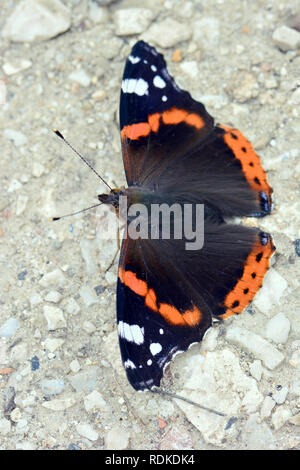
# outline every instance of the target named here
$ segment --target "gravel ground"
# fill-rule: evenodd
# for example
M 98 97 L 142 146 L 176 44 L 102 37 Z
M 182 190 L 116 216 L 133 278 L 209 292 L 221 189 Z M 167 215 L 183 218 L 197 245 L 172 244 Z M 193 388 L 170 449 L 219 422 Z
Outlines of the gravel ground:
M 1 146 L 0 173 L 2 187 L 0 202 L 0 449 L 300 449 L 300 338 L 299 293 L 297 298 L 297 264 L 300 253 L 297 188 L 299 179 L 300 91 L 300 22 L 298 1 L 178 0 L 113 1 L 59 0 L 2 0 L 0 16 L 0 106 Z M 115 321 L 116 264 L 106 273 L 115 251 L 115 241 L 103 240 L 98 236 L 101 219 L 95 210 L 51 223 L 50 217 L 78 210 L 97 202 L 96 195 L 105 191 L 103 184 L 50 130 L 57 127 L 113 186 L 125 184 L 117 120 L 120 85 L 125 59 L 131 47 L 140 37 L 147 40 L 165 54 L 171 72 L 179 83 L 204 103 L 217 122 L 234 125 L 242 130 L 260 154 L 274 192 L 274 213 L 260 221 L 246 220 L 242 223 L 256 224 L 273 234 L 277 249 L 263 288 L 249 308 L 238 318 L 231 319 L 211 329 L 202 344 L 175 358 L 163 383 L 167 390 L 191 396 L 198 402 L 228 413 L 225 419 L 172 399 L 134 391 L 127 382 L 120 359 Z M 34 13 L 41 4 L 47 5 L 40 18 Z

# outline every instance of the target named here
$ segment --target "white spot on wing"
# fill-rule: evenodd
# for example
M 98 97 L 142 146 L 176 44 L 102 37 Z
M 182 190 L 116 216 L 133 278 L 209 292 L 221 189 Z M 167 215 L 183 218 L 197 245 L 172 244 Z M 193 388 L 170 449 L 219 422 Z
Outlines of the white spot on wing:
M 155 65 L 151 65 L 151 70 L 155 72 L 157 71 L 157 67 Z
M 159 353 L 160 351 L 161 353 L 162 347 L 160 343 L 153 343 L 151 344 L 150 345 L 150 351 L 153 356 Z
M 164 88 L 166 86 L 166 82 L 158 75 L 156 75 L 153 80 L 153 85 L 158 88 Z
M 126 339 L 127 341 L 136 343 L 138 345 L 143 344 L 144 340 L 144 328 L 142 328 L 137 325 L 130 325 L 126 322 L 120 321 L 118 325 L 118 330 L 120 337 Z
M 136 367 L 134 363 L 129 359 L 128 359 L 124 362 L 124 366 L 127 370 L 127 368 L 136 369 Z
M 128 57 L 129 61 L 133 64 L 135 64 L 139 62 L 140 62 L 141 58 L 130 55 Z
M 150 358 L 147 362 L 147 366 L 148 364 L 149 366 L 152 365 L 152 361 Z
M 162 97 L 162 101 L 165 102 L 166 102 L 168 98 L 166 97 L 168 96 L 164 95 Z
M 140 78 L 138 79 L 124 79 L 122 82 L 122 91 L 125 93 L 134 93 L 140 96 L 148 95 L 149 94 L 148 89 L 148 84 L 144 79 Z
M 164 334 L 164 331 L 161 327 L 159 331 L 159 332 L 161 335 Z

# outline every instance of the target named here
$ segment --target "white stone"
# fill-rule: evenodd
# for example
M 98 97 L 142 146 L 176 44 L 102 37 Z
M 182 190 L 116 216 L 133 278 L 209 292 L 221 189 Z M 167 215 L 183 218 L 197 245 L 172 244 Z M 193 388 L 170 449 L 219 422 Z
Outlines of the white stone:
M 276 402 L 278 404 L 283 404 L 285 401 L 289 390 L 288 386 L 283 386 L 280 390 L 276 390 L 273 394 L 273 398 Z
M 184 73 L 185 73 L 193 79 L 197 78 L 199 76 L 199 72 L 198 65 L 196 61 L 185 61 L 180 64 L 180 67 Z
M 107 271 L 105 274 L 105 278 L 109 286 L 110 285 L 115 285 L 117 280 L 117 278 L 116 274 L 110 271 Z
M 89 3 L 89 17 L 93 23 L 98 24 L 102 24 L 108 22 L 109 18 L 108 11 L 104 8 L 102 8 L 99 6 L 94 2 L 90 0 Z
M 226 340 L 235 344 L 252 354 L 257 358 L 261 360 L 267 368 L 273 370 L 282 363 L 284 359 L 284 355 L 280 352 L 272 345 L 260 336 L 243 328 L 243 329 L 233 325 L 228 327 L 226 334 Z
M 28 196 L 24 195 L 19 195 L 16 204 L 16 216 L 18 216 L 22 214 L 25 210 L 27 205 L 28 200 L 29 200 Z
M 263 287 L 256 295 L 252 303 L 263 313 L 268 315 L 273 305 L 278 305 L 281 298 L 284 292 L 288 286 L 287 282 L 278 272 L 271 268 L 265 276 L 264 281 Z
M 191 38 L 192 33 L 191 29 L 184 24 L 180 23 L 173 19 L 168 18 L 159 22 L 153 23 L 148 30 L 148 31 L 143 34 L 143 39 L 148 42 L 153 43 L 163 48 L 169 48 L 175 46 L 177 43 L 185 41 Z
M 43 344 L 46 349 L 50 352 L 52 353 L 54 352 L 61 347 L 64 342 L 65 341 L 59 338 L 47 338 L 44 342 Z
M 62 295 L 57 291 L 53 291 L 55 290 L 51 291 L 45 296 L 45 300 L 48 302 L 57 303 L 62 299 Z
M 66 279 L 60 269 L 56 269 L 46 274 L 40 279 L 39 284 L 43 287 L 48 287 L 51 285 L 59 286 L 60 287 L 64 286 Z
M 217 344 L 217 340 L 219 332 L 217 328 L 212 328 L 209 328 L 205 334 L 203 339 L 201 343 L 201 349 L 207 351 L 212 351 L 216 348 Z
M 89 275 L 91 276 L 96 273 L 98 268 L 97 263 L 97 246 L 95 241 L 94 240 L 82 239 L 80 242 L 81 255 L 86 264 L 88 276 Z
M 14 335 L 16 331 L 19 326 L 19 321 L 15 318 L 10 318 L 7 320 L 1 325 L 0 330 L 0 337 L 9 338 L 10 338 Z
M 42 164 L 38 162 L 34 162 L 32 168 L 32 175 L 37 178 L 39 178 L 45 172 L 45 168 Z
M 291 411 L 289 409 L 285 408 L 282 406 L 281 406 L 277 408 L 277 409 L 273 414 L 271 419 L 272 421 L 272 423 L 275 429 L 276 430 L 280 429 L 285 423 L 292 415 Z
M 92 441 L 96 441 L 98 438 L 98 432 L 96 432 L 90 424 L 86 423 L 79 423 L 76 427 L 78 434 Z
M 299 48 L 300 46 L 300 33 L 294 29 L 284 25 L 276 29 L 273 33 L 272 38 L 275 43 L 282 51 L 295 50 Z
M 23 145 L 27 143 L 28 141 L 27 137 L 21 132 L 13 129 L 7 128 L 9 129 L 4 129 L 3 134 L 8 140 L 12 141 L 15 146 L 18 147 Z
M 29 300 L 31 307 L 34 307 L 39 304 L 43 302 L 43 300 L 41 296 L 37 293 L 33 293 L 30 297 Z
M 10 414 L 10 417 L 13 422 L 18 422 L 21 418 L 22 416 L 20 408 L 17 407 L 13 409 Z
M 215 47 L 219 45 L 220 31 L 220 23 L 216 18 L 212 17 L 203 17 L 199 20 L 194 21 L 192 25 L 193 31 L 193 40 L 198 44 L 202 44 L 205 48 L 210 47 Z
M 99 301 L 90 288 L 86 286 L 82 286 L 79 292 L 80 292 L 80 295 L 86 307 L 90 307 L 90 306 L 99 302 Z
M 262 376 L 262 365 L 260 360 L 256 360 L 250 365 L 249 369 L 252 376 L 258 381 L 260 381 Z
M 64 388 L 64 380 L 62 379 L 45 379 L 39 382 L 39 384 L 43 394 L 48 396 L 58 394 L 62 392 Z
M 69 365 L 71 371 L 75 373 L 79 372 L 79 371 L 81 367 L 79 361 L 76 359 L 72 361 L 71 362 Z
M 89 334 L 91 334 L 95 332 L 96 331 L 96 327 L 92 322 L 88 321 L 84 321 L 82 325 L 83 329 Z
M 272 397 L 268 396 L 264 399 L 261 409 L 260 414 L 260 415 L 262 419 L 268 418 L 271 414 L 272 411 L 276 404 Z
M 129 440 L 130 436 L 128 432 L 123 429 L 119 427 L 113 427 L 112 429 L 108 431 L 105 437 L 105 448 L 108 450 L 123 450 L 127 448 L 129 443 Z
M 11 425 L 10 421 L 4 418 L 3 418 L 1 419 L 0 420 L 0 435 L 6 435 L 10 433 L 11 429 Z
M 89 86 L 91 82 L 91 78 L 90 77 L 85 70 L 81 69 L 73 72 L 69 75 L 69 79 L 74 82 L 75 82 L 84 87 L 88 87 Z
M 242 428 L 242 432 L 240 434 L 240 440 L 239 438 L 241 448 L 249 450 L 272 450 L 276 449 L 276 441 L 268 425 L 264 422 L 260 422 L 258 414 L 254 414 L 249 416 Z
M 9 186 L 7 192 L 8 190 L 8 194 L 9 193 L 19 190 L 22 186 L 22 184 L 15 178 L 13 178 L 10 182 Z
M 71 26 L 71 18 L 70 11 L 58 0 L 25 0 L 18 2 L 11 15 L 7 18 L 2 31 L 2 36 L 16 42 L 31 42 L 37 40 L 46 40 L 56 36 L 61 33 L 66 31 Z
M 24 70 L 32 66 L 32 62 L 29 60 L 23 59 L 19 59 L 21 60 L 10 62 L 5 62 L 2 67 L 5 74 L 8 75 L 12 75 Z
M 193 355 L 181 355 L 176 362 L 180 364 L 180 368 L 184 387 L 178 394 L 190 399 L 202 405 L 216 410 L 225 413 L 224 417 L 216 415 L 207 411 L 199 409 L 180 400 L 175 399 L 176 403 L 184 412 L 187 418 L 201 433 L 206 442 L 215 445 L 221 445 L 225 435 L 225 428 L 228 420 L 228 416 L 237 416 L 241 409 L 249 413 L 254 413 L 258 408 L 263 399 L 262 395 L 258 390 L 256 381 L 243 372 L 240 366 L 238 357 L 226 348 L 220 351 L 207 352 L 205 356 L 198 353 Z M 177 366 L 173 362 L 171 367 Z
M 48 401 L 43 401 L 42 406 L 48 409 L 55 411 L 62 411 L 74 406 L 77 401 L 76 397 L 74 396 L 71 396 L 59 399 L 55 399 Z
M 80 311 L 80 307 L 79 305 L 74 298 L 71 297 L 65 300 L 64 307 L 66 312 L 73 315 L 77 315 Z
M 128 8 L 126 9 L 121 9 L 116 11 L 114 15 L 115 31 L 118 36 L 123 36 L 139 34 L 143 32 L 147 29 L 151 22 L 154 16 L 154 12 L 149 9 L 143 8 Z
M 84 399 L 84 405 L 87 412 L 94 412 L 92 411 L 98 410 L 103 411 L 108 409 L 108 406 L 101 394 L 98 391 L 94 390 L 94 391 L 87 395 Z
M 287 342 L 289 334 L 290 328 L 290 322 L 283 313 L 279 313 L 270 319 L 266 325 L 265 330 L 265 334 L 266 338 L 270 339 L 276 343 L 281 343 L 283 344 Z
M 58 307 L 45 305 L 43 308 L 45 317 L 47 321 L 48 326 L 48 330 L 54 330 L 66 327 L 67 326 L 66 321 L 64 317 L 62 309 Z

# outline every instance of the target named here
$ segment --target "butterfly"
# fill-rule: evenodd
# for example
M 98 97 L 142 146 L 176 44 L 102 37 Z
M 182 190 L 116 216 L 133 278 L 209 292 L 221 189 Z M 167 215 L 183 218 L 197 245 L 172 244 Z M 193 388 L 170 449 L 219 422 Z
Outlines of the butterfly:
M 166 63 L 162 54 L 145 42 L 139 41 L 133 47 L 127 59 L 122 80 L 120 102 L 120 127 L 123 161 L 128 186 L 98 196 L 99 200 L 119 210 L 121 196 L 127 198 L 129 208 L 136 204 L 142 204 L 148 208 L 153 204 L 178 204 L 180 208 L 188 204 L 194 207 L 198 204 L 204 205 L 204 242 L 201 249 L 186 250 L 186 238 L 136 237 L 124 236 L 121 247 L 117 288 L 117 321 L 121 356 L 128 380 L 135 390 L 150 390 L 159 387 L 165 368 L 176 354 L 187 350 L 192 344 L 200 342 L 213 321 L 240 314 L 251 301 L 261 286 L 275 248 L 270 234 L 255 228 L 231 223 L 230 217 L 262 217 L 271 213 L 272 191 L 258 156 L 250 143 L 239 130 L 215 123 L 213 118 L 201 103 L 194 100 L 188 92 L 181 89 L 167 71 Z M 128 226 L 132 220 L 128 215 L 126 222 Z

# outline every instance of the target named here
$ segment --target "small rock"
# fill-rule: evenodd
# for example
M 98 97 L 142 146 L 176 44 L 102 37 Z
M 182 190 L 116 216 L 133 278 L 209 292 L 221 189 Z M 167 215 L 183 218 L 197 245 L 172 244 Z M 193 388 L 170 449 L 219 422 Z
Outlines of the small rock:
M 252 303 L 263 313 L 268 314 L 274 304 L 278 304 L 284 292 L 288 286 L 287 282 L 275 269 L 271 268 L 266 275 L 264 279 L 264 285 L 262 289 L 257 293 Z
M 201 19 L 193 22 L 193 40 L 198 44 L 200 43 L 205 49 L 209 48 L 220 47 L 219 40 L 220 42 L 220 24 L 219 20 L 214 17 L 202 17 Z
M 22 186 L 22 184 L 15 178 L 13 178 L 10 182 L 9 186 L 7 191 L 9 192 L 7 193 L 13 192 L 21 188 Z
M 230 326 L 227 330 L 226 335 L 226 339 L 232 343 L 236 344 L 256 357 L 261 360 L 268 369 L 272 370 L 279 366 L 284 360 L 284 355 L 280 352 L 272 345 L 260 336 L 245 329 L 240 328 L 236 326 Z
M 283 344 L 287 342 L 289 334 L 290 328 L 290 322 L 283 313 L 279 313 L 272 318 L 272 319 L 267 322 L 265 329 L 265 336 L 270 339 L 276 343 L 280 343 Z
M 261 379 L 262 373 L 262 365 L 260 360 L 256 360 L 250 365 L 249 369 L 252 376 L 258 381 L 262 380 Z
M 116 274 L 110 271 L 107 271 L 105 275 L 105 278 L 108 284 L 110 285 L 114 285 L 116 282 Z
M 0 328 L 0 337 L 9 338 L 13 336 L 19 326 L 19 321 L 16 319 L 14 318 L 10 318 L 4 322 Z
M 71 297 L 67 299 L 66 300 L 64 304 L 64 308 L 66 312 L 73 315 L 77 315 L 80 311 L 80 307 L 74 298 Z
M 45 305 L 43 308 L 45 317 L 47 321 L 48 326 L 48 330 L 54 330 L 62 328 L 64 328 L 67 326 L 66 321 L 63 314 L 63 311 L 58 307 L 51 306 Z
M 176 426 L 172 426 L 166 433 L 161 440 L 159 444 L 159 450 L 186 450 L 193 449 L 193 443 L 191 437 L 188 432 L 182 429 L 178 429 Z
M 268 418 L 271 414 L 272 411 L 276 404 L 272 397 L 268 396 L 264 399 L 261 409 L 260 414 L 260 415 L 262 419 Z
M 19 147 L 27 143 L 28 139 L 27 138 L 22 132 L 12 129 L 11 129 L 7 128 L 9 129 L 4 129 L 3 134 L 8 140 L 12 141 L 15 146 L 18 147 Z
M 45 300 L 48 302 L 57 303 L 62 299 L 62 295 L 57 291 L 51 291 L 45 296 Z
M 184 73 L 185 73 L 190 77 L 193 79 L 194 79 L 199 76 L 199 72 L 198 65 L 196 61 L 185 61 L 179 65 L 181 66 L 180 67 Z
M 90 1 L 89 4 L 89 17 L 92 22 L 96 24 L 103 24 L 108 22 L 109 20 L 109 16 L 108 11 L 104 8 L 102 8 L 92 1 Z
M 78 392 L 86 391 L 90 392 L 94 390 L 96 386 L 97 381 L 99 374 L 99 368 L 94 366 L 93 367 L 89 367 L 88 369 L 78 373 L 75 375 L 67 377 L 75 391 Z
M 272 38 L 275 43 L 282 51 L 295 50 L 299 48 L 300 46 L 300 33 L 294 29 L 284 25 L 276 29 L 273 33 Z
M 107 410 L 108 406 L 101 394 L 98 391 L 94 390 L 94 391 L 87 395 L 84 399 L 84 405 L 87 412 L 92 412 L 96 410 L 101 410 L 99 411 Z
M 27 205 L 28 200 L 29 200 L 28 196 L 23 195 L 19 195 L 16 204 L 16 215 L 18 216 L 22 214 L 25 210 Z
M 261 423 L 257 422 L 258 414 L 254 415 L 251 415 L 244 424 L 242 429 L 241 436 L 241 441 L 240 445 L 245 449 L 250 450 L 272 450 L 276 449 L 276 441 L 273 434 L 268 426 L 265 422 Z
M 81 367 L 79 362 L 76 358 L 75 360 L 71 361 L 70 365 L 69 363 L 70 370 L 74 373 L 80 372 L 79 371 Z
M 71 396 L 60 399 L 54 399 L 50 401 L 46 401 L 42 403 L 42 406 L 48 409 L 55 411 L 62 411 L 67 409 L 75 405 L 77 401 L 76 397 Z
M 108 431 L 105 437 L 105 448 L 111 450 L 123 450 L 127 448 L 129 443 L 129 440 L 130 436 L 128 432 L 123 429 L 119 427 L 114 427 L 109 431 Z
M 56 36 L 61 33 L 66 31 L 71 26 L 71 18 L 70 11 L 58 0 L 22 0 L 17 4 L 12 13 L 7 19 L 2 30 L 2 36 L 16 42 L 31 42 L 37 40 L 46 40 Z
M 17 422 L 20 420 L 22 416 L 20 408 L 16 407 L 17 408 L 14 408 L 10 414 L 10 417 L 12 421 L 16 423 Z
M 259 92 L 259 86 L 256 80 L 256 78 L 252 73 L 245 71 L 237 71 L 232 77 L 229 83 L 226 88 L 226 90 L 237 102 L 243 103 L 253 98 L 258 96 Z
M 154 12 L 149 9 L 143 8 L 129 8 L 127 9 L 121 9 L 116 11 L 114 15 L 115 31 L 118 36 L 123 36 L 139 34 L 143 32 L 147 29 L 151 22 L 154 16 Z
M 43 342 L 44 346 L 48 351 L 52 353 L 61 347 L 64 342 L 64 340 L 57 338 L 48 338 Z
M 170 18 L 157 22 L 153 23 L 148 30 L 143 36 L 144 40 L 154 43 L 159 46 L 163 48 L 169 48 L 174 46 L 180 42 L 186 41 L 191 38 L 192 32 L 190 28 L 187 28 L 185 24 L 182 24 Z
M 10 421 L 4 418 L 3 418 L 1 419 L 0 420 L 0 435 L 6 435 L 10 433 L 11 429 L 11 425 Z
M 69 79 L 75 82 L 84 87 L 88 87 L 90 85 L 91 81 L 91 79 L 89 75 L 82 69 L 72 72 L 69 76 Z
M 60 287 L 63 287 L 66 281 L 66 279 L 60 269 L 56 269 L 46 274 L 40 279 L 39 284 L 43 287 L 48 287 L 51 285 L 56 285 Z
M 106 92 L 103 90 L 99 90 L 95 91 L 92 95 L 92 99 L 95 101 L 103 101 L 106 97 Z
M 172 62 L 178 63 L 176 62 L 181 62 L 183 57 L 182 58 L 182 53 L 181 49 L 176 49 L 173 53 L 171 58 Z
M 31 370 L 33 371 L 38 370 L 40 366 L 39 359 L 37 356 L 35 356 L 31 358 Z
M 6 75 L 12 75 L 24 70 L 32 66 L 32 62 L 30 60 L 22 59 L 18 61 L 16 61 L 16 60 L 12 62 L 5 62 L 3 65 L 3 70 Z
M 96 260 L 97 260 L 97 246 L 95 241 L 94 240 L 82 239 L 80 242 L 81 255 L 86 264 L 88 275 L 92 276 L 92 275 L 96 273 L 98 268 Z
M 91 334 L 95 332 L 96 331 L 96 327 L 92 322 L 88 321 L 84 321 L 82 325 L 82 328 L 89 334 Z
M 31 307 L 34 307 L 39 304 L 43 302 L 43 300 L 41 296 L 37 293 L 33 293 L 35 294 L 32 294 L 30 298 L 29 299 L 29 300 Z
M 291 412 L 290 410 L 285 408 L 282 406 L 281 406 L 277 408 L 277 410 L 273 413 L 272 418 L 272 423 L 275 429 L 276 430 L 280 429 L 286 422 L 291 416 Z
M 296 425 L 296 426 L 300 426 L 300 413 L 299 413 L 295 415 L 290 418 L 289 421 L 290 423 Z
M 273 394 L 273 398 L 276 402 L 278 404 L 283 404 L 285 401 L 289 390 L 288 386 L 283 386 L 280 390 L 276 390 Z
M 92 291 L 89 287 L 85 286 L 82 286 L 80 290 L 80 295 L 86 307 L 90 307 L 90 306 L 99 302 L 99 300 L 94 295 Z
M 45 172 L 45 168 L 42 164 L 38 162 L 34 162 L 33 164 L 32 171 L 32 175 L 37 178 L 38 178 Z
M 76 427 L 78 434 L 92 441 L 96 441 L 98 438 L 98 432 L 96 432 L 90 424 L 86 423 L 79 423 Z
M 61 393 L 64 389 L 64 380 L 62 379 L 45 379 L 39 382 L 39 384 L 43 394 L 48 396 L 57 394 Z

